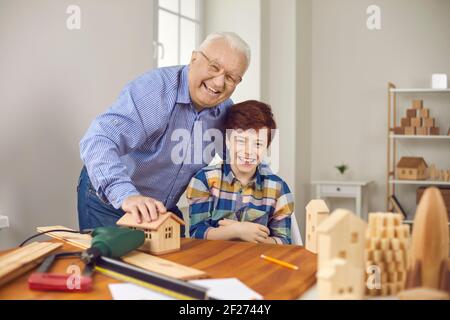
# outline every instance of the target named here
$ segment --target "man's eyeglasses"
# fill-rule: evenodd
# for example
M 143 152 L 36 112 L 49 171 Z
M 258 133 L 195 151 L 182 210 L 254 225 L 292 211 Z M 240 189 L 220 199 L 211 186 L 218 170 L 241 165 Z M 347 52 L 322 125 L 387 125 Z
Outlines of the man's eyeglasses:
M 224 74 L 224 79 L 226 84 L 231 87 L 235 87 L 242 81 L 242 77 L 236 75 L 232 75 L 228 73 L 226 73 L 222 65 L 220 64 L 216 61 L 209 58 L 201 51 L 196 51 L 199 53 L 208 61 L 208 72 L 211 76 L 216 77 L 221 75 Z

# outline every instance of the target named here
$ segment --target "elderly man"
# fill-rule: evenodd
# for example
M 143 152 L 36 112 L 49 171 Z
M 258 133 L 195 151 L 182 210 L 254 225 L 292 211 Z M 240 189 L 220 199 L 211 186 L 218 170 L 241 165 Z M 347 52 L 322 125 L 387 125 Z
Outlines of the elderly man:
M 193 175 L 207 164 L 202 154 L 207 143 L 202 138 L 209 129 L 221 128 L 227 108 L 233 104 L 230 98 L 236 87 L 242 80 L 250 62 L 250 48 L 237 34 L 221 32 L 209 35 L 197 50 L 193 52 L 189 65 L 155 69 L 134 80 L 125 87 L 117 100 L 109 109 L 94 120 L 80 143 L 80 152 L 84 165 L 78 183 L 78 215 L 81 229 L 112 225 L 126 212 L 131 213 L 137 223 L 148 222 L 157 219 L 159 213 L 170 211 L 182 216 L 176 205 Z M 187 132 L 189 142 L 185 140 L 183 154 L 173 151 L 180 147 L 179 137 Z M 201 139 L 200 149 L 198 145 L 198 135 Z M 194 144 L 194 151 L 189 149 Z M 221 150 L 215 150 L 220 154 Z

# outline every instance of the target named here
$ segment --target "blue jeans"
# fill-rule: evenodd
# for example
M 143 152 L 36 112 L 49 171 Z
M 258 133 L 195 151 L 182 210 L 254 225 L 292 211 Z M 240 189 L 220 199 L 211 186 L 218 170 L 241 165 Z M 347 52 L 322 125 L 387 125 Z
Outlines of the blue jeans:
M 95 189 L 92 185 L 86 169 L 84 166 L 79 178 L 77 189 L 78 199 L 78 207 L 77 205 L 80 230 L 89 229 L 105 226 L 115 226 L 117 221 L 122 217 L 125 212 L 121 209 L 115 209 L 111 204 L 106 202 L 97 196 Z M 167 210 L 174 213 L 182 219 L 183 219 L 182 212 L 176 207 Z M 185 227 L 181 226 L 180 230 L 182 238 L 184 237 Z

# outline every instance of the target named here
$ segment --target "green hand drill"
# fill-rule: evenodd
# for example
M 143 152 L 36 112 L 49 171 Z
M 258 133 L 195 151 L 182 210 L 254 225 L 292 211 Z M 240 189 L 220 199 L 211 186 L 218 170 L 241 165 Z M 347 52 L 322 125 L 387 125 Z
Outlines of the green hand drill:
M 145 235 L 143 231 L 116 227 L 99 227 L 94 230 L 92 234 L 92 242 L 91 247 L 82 253 L 81 258 L 87 264 L 93 263 L 101 256 L 117 259 L 138 248 L 145 242 Z

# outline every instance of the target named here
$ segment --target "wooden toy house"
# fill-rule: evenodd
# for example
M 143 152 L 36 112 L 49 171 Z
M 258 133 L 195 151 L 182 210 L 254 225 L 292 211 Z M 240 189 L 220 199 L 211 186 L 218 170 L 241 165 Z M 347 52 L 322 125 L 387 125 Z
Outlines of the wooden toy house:
M 338 209 L 331 214 L 317 229 L 318 237 L 318 271 L 317 276 L 319 296 L 320 299 L 363 299 L 365 290 L 365 265 L 364 258 L 365 236 L 367 225 L 364 221 L 348 210 Z
M 427 171 L 428 165 L 422 157 L 402 157 L 397 164 L 397 178 L 401 180 L 426 180 L 428 176 Z
M 306 243 L 305 247 L 309 252 L 317 253 L 317 228 L 324 220 L 328 218 L 330 213 L 327 204 L 322 200 L 318 199 L 316 200 L 311 200 L 306 207 Z
M 117 225 L 131 228 L 137 230 L 141 230 L 145 232 L 145 243 L 138 249 L 156 255 L 164 254 L 180 250 L 180 225 L 185 225 L 184 221 L 173 213 L 167 212 L 169 213 L 160 214 L 158 219 L 149 223 L 145 222 L 139 224 L 135 222 L 131 214 L 127 213 L 122 216 L 117 223 Z

